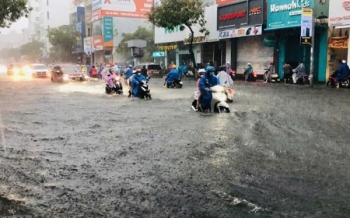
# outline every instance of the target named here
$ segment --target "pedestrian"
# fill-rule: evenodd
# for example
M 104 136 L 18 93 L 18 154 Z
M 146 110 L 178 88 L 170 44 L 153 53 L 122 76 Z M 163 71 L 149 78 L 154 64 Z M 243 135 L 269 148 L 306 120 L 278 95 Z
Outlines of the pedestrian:
M 292 67 L 286 62 L 284 62 L 283 65 L 283 70 L 285 83 L 289 83 L 287 82 L 291 79 L 292 75 Z
M 272 61 L 271 60 L 270 64 L 269 68 L 268 68 L 264 83 L 266 83 L 270 81 L 271 79 L 271 75 L 274 74 L 274 69 L 275 71 L 274 66 L 274 62 Z

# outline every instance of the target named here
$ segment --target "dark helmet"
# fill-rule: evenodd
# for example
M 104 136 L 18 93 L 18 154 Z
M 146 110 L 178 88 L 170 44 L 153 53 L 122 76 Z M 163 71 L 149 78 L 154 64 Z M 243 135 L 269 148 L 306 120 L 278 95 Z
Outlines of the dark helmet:
M 227 66 L 223 65 L 221 66 L 220 66 L 219 70 L 222 71 L 226 71 L 226 67 Z

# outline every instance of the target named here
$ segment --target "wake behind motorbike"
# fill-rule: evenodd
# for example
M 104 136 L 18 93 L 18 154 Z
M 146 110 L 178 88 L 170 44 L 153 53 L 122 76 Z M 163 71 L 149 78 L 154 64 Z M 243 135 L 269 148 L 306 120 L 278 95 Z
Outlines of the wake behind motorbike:
M 332 88 L 336 87 L 337 82 L 336 78 L 338 75 L 338 73 L 337 72 L 333 72 L 333 73 L 329 78 L 327 84 L 327 86 Z M 340 81 L 339 86 L 339 87 L 344 88 L 350 88 L 350 75 L 345 77 Z
M 210 90 L 212 93 L 211 107 L 211 111 L 217 113 L 230 113 L 230 109 L 228 104 L 227 103 L 228 98 L 226 92 L 227 91 L 226 88 L 220 85 L 218 85 L 211 87 Z M 195 108 L 199 99 L 199 98 L 197 94 L 195 94 L 194 99 L 193 103 L 192 101 L 192 106 Z M 203 112 L 203 111 L 200 106 L 197 112 Z

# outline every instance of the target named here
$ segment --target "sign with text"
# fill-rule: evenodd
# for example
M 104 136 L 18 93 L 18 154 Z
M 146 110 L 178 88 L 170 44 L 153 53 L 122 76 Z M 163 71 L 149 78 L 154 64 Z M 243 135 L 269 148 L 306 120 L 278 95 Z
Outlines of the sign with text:
M 263 7 L 264 9 L 263 1 L 257 0 L 251 0 L 249 1 L 240 1 L 237 3 L 226 5 L 218 8 L 217 29 L 236 28 L 245 27 L 243 26 L 259 25 L 263 24 Z
M 84 52 L 89 55 L 92 53 L 92 47 L 91 43 L 92 39 L 91 37 L 87 37 L 85 38 L 84 39 Z
M 102 8 L 102 16 L 122 17 L 143 18 L 147 18 L 147 13 L 151 12 L 150 11 L 153 6 L 153 0 L 103 0 L 102 3 L 101 10 Z
M 284 28 L 297 27 L 301 26 L 301 16 L 302 8 L 305 7 L 311 8 L 315 5 L 313 0 L 268 0 L 267 3 L 267 30 L 281 29 Z
M 313 9 L 311 8 L 302 8 L 301 23 L 301 45 L 310 45 L 312 44 L 313 30 L 314 21 L 313 16 Z
M 237 29 L 224 30 L 219 32 L 218 40 L 219 39 L 235 38 L 249 36 L 261 35 L 262 33 L 262 26 L 260 25 L 252 27 L 244 27 Z
M 164 57 L 165 55 L 166 54 L 162 51 L 157 51 L 159 52 L 153 52 L 152 55 L 154 57 Z
M 113 38 L 114 34 L 113 27 L 113 17 L 103 17 L 103 31 L 104 43 L 104 47 L 113 47 Z
M 329 48 L 338 49 L 346 49 L 348 48 L 348 44 L 349 38 L 347 37 L 333 37 L 328 40 L 328 46 Z
M 331 26 L 335 26 L 350 25 L 350 1 L 348 0 L 332 0 L 332 4 L 329 4 L 329 25 Z
M 193 44 L 200 43 L 202 43 L 206 41 L 206 37 L 204 36 L 200 36 L 196 37 L 193 37 Z M 190 44 L 191 39 L 190 38 L 186 38 L 185 40 L 184 38 L 184 44 Z
M 170 50 L 174 50 L 178 49 L 178 45 L 176 44 L 172 44 L 174 45 L 161 45 L 157 46 L 159 50 L 163 51 Z
M 96 51 L 103 50 L 103 36 L 95 36 L 97 37 L 93 37 L 93 51 Z

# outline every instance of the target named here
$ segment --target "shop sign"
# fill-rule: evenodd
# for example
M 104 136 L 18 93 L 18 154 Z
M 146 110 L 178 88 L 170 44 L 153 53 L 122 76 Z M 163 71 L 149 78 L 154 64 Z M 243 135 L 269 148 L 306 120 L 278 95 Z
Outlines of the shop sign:
M 241 2 L 243 0 L 216 0 L 217 5 L 220 6 L 229 4 Z
M 174 45 L 161 45 L 157 46 L 159 50 L 163 51 L 170 50 L 174 50 L 178 49 L 178 48 L 177 44 L 172 44 Z
M 91 54 L 92 50 L 91 42 L 92 38 L 91 37 L 87 37 L 85 38 L 84 39 L 84 52 L 89 55 Z
M 328 40 L 328 46 L 329 48 L 338 49 L 346 49 L 348 48 L 348 44 L 349 38 L 347 37 L 333 37 Z
M 269 0 L 267 3 L 268 12 L 267 10 L 267 30 L 279 29 L 284 28 L 297 27 L 301 26 L 301 15 L 303 7 L 312 8 L 314 3 L 314 0 Z
M 329 25 L 331 26 L 335 26 L 350 25 L 350 1 L 348 0 L 332 0 L 332 4 L 330 4 L 329 9 Z
M 93 50 L 96 51 L 103 50 L 103 36 L 96 36 L 98 37 L 93 37 Z
M 153 1 L 151 0 L 103 0 L 101 5 L 102 13 L 103 16 L 124 17 L 137 18 L 147 18 L 147 14 L 151 11 L 151 9 L 153 6 Z
M 162 51 L 156 51 L 158 52 L 153 52 L 152 55 L 152 57 L 164 57 L 165 55 L 166 54 Z
M 92 22 L 99 20 L 102 18 L 101 10 L 96 10 L 98 11 L 94 11 L 92 12 L 91 21 Z
M 246 26 L 259 25 L 263 24 L 263 1 L 259 0 L 252 0 L 248 1 L 246 0 L 244 1 L 238 1 L 233 4 L 225 5 L 217 8 L 218 12 L 217 25 L 218 30 L 228 28 L 238 28 Z
M 102 5 L 102 0 L 92 0 L 92 11 L 94 11 L 100 9 L 101 9 Z
M 221 40 L 219 39 L 235 38 L 249 36 L 261 35 L 262 33 L 262 26 L 260 25 L 256 26 L 250 27 L 244 27 L 237 29 L 224 30 L 219 32 L 219 36 L 218 39 Z
M 197 37 L 193 37 L 193 44 L 205 42 L 206 41 L 206 37 L 204 36 L 199 36 Z M 184 44 L 190 44 L 191 39 L 189 38 L 185 38 L 184 40 Z
M 114 36 L 113 25 L 113 17 L 103 17 L 103 28 L 104 46 L 107 47 L 113 47 L 113 40 Z
M 311 8 L 302 8 L 301 25 L 301 40 L 300 38 L 301 45 L 310 45 L 312 44 L 313 30 L 314 20 L 313 13 L 313 9 Z

